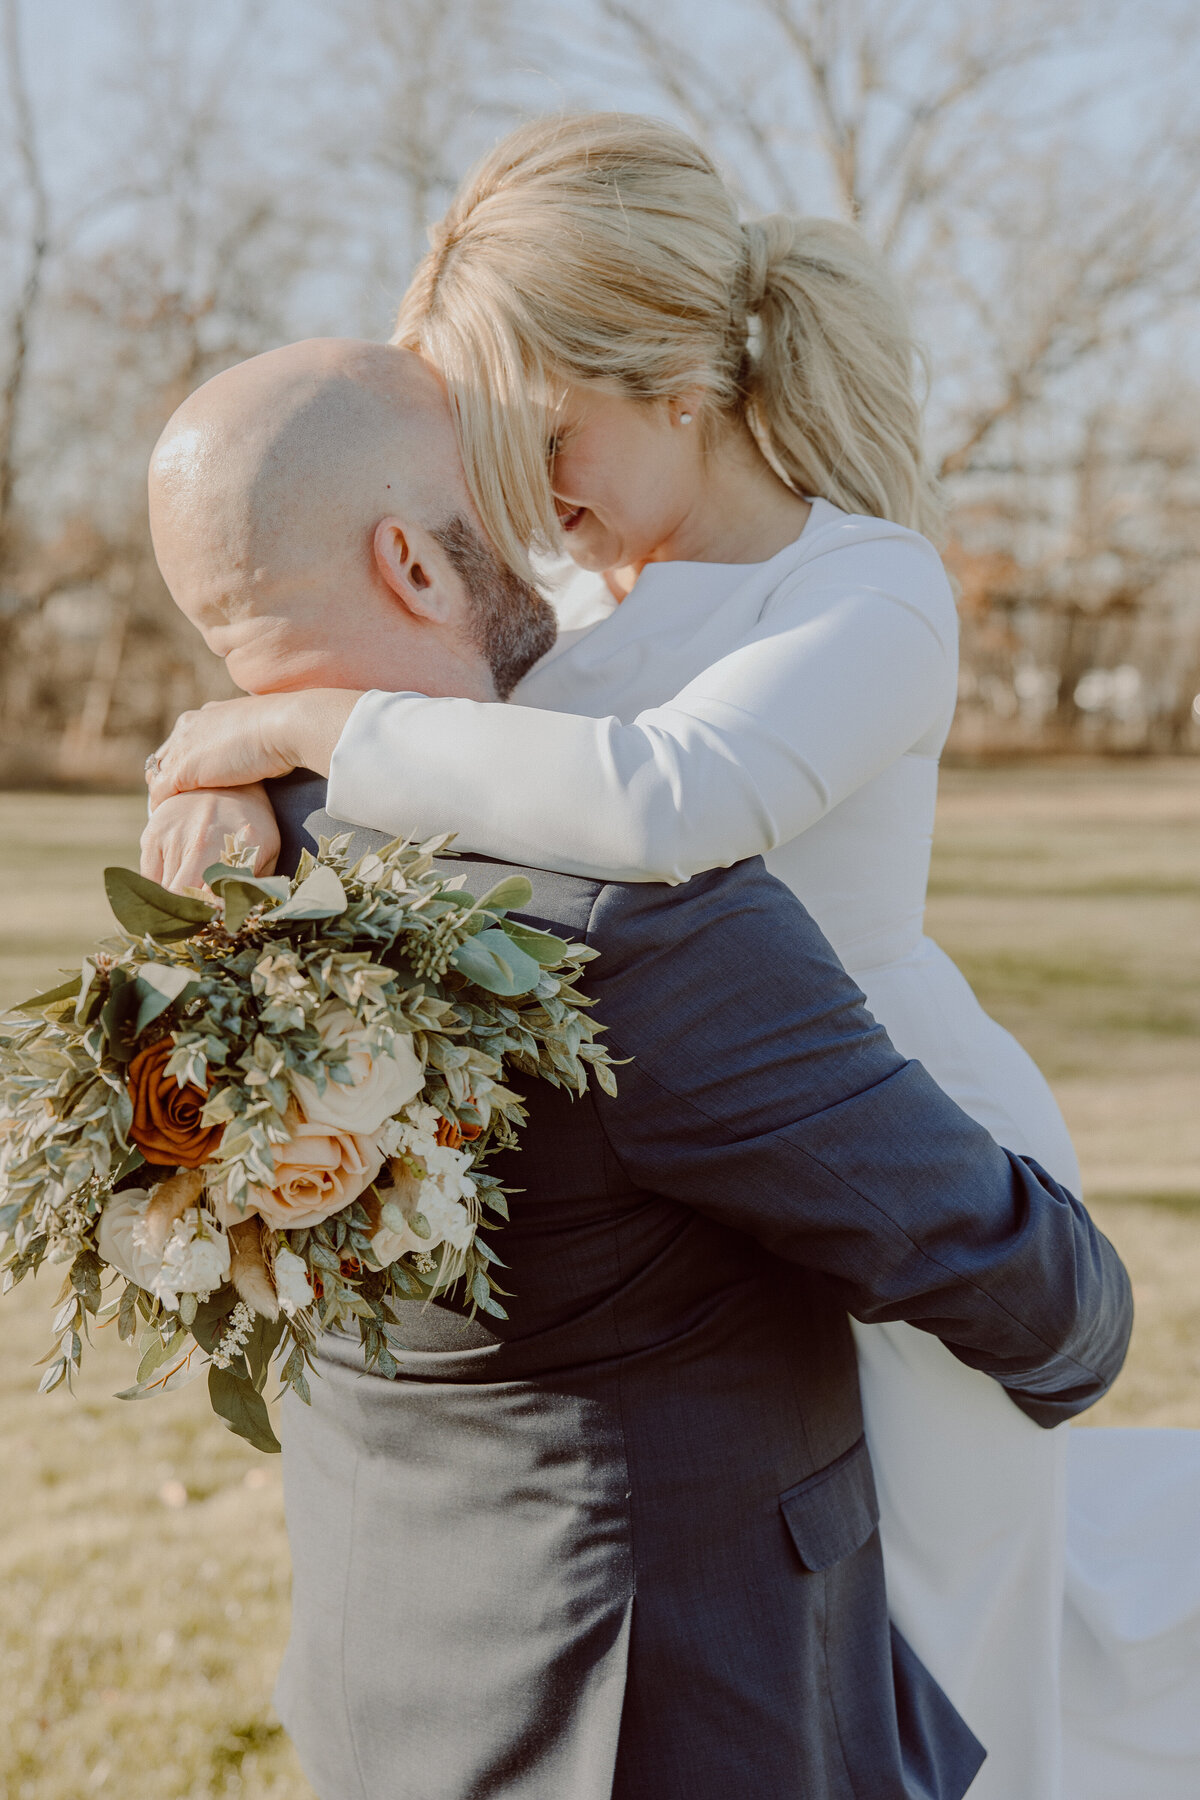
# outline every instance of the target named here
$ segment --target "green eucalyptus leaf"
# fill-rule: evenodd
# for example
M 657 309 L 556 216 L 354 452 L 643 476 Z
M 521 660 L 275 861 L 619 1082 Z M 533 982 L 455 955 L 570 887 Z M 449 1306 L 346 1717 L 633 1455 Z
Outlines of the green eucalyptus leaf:
M 282 1317 L 273 1322 L 263 1314 L 256 1314 L 250 1336 L 243 1350 L 254 1388 L 261 1393 L 266 1381 L 271 1358 L 283 1334 L 287 1320 Z
M 143 1153 L 135 1146 L 131 1146 L 125 1155 L 121 1158 L 113 1172 L 112 1179 L 114 1187 L 125 1177 L 144 1164 L 145 1160 Z
M 514 944 L 542 966 L 554 966 L 566 956 L 570 947 L 567 941 L 551 934 L 507 918 L 501 928 Z
M 81 975 L 77 974 L 55 988 L 33 996 L 13 1006 L 10 1010 L 25 1013 L 38 1013 L 51 1004 L 72 999 L 79 995 L 83 984 Z
M 190 988 L 196 985 L 195 972 L 180 965 L 149 963 L 139 966 L 136 979 L 139 1001 L 133 1032 L 136 1037 L 155 1019 Z
M 269 915 L 272 924 L 277 920 L 318 920 L 338 916 L 345 912 L 348 902 L 345 888 L 334 870 L 327 865 L 319 864 L 287 900 Z
M 497 927 L 492 926 L 457 947 L 451 959 L 454 967 L 479 987 L 502 996 L 513 997 L 531 992 L 536 986 L 541 972 L 538 963 Z
M 261 897 L 279 901 L 286 900 L 291 893 L 291 882 L 286 876 L 256 876 L 247 868 L 215 863 L 204 871 L 203 879 L 216 894 L 229 882 L 236 882 L 256 890 Z
M 281 1447 L 272 1429 L 266 1403 L 252 1383 L 232 1372 L 211 1366 L 208 1375 L 209 1394 L 214 1410 L 231 1431 L 264 1453 L 273 1454 L 280 1452 Z
M 134 1283 L 128 1281 L 120 1297 L 118 1317 L 118 1337 L 125 1342 L 132 1342 L 135 1336 L 137 1314 L 136 1310 L 138 1289 Z
M 88 958 L 83 963 L 81 973 L 81 985 L 74 1009 L 74 1023 L 81 1028 L 85 1028 L 92 1023 L 100 1009 L 104 991 L 103 984 L 97 980 L 98 971 L 94 959 Z
M 100 1023 L 113 1056 L 124 1063 L 130 1061 L 136 1050 L 136 1021 L 142 998 L 137 980 L 125 969 L 118 967 L 112 970 L 109 995 L 100 1014 Z
M 194 935 L 216 915 L 213 907 L 189 897 L 178 895 L 135 872 L 121 867 L 108 867 L 104 874 L 106 892 L 113 912 L 119 923 L 136 937 L 148 936 L 163 942 L 185 939 Z
M 286 877 L 255 877 L 248 869 L 215 863 L 205 870 L 203 879 L 222 902 L 224 928 L 233 933 L 240 929 L 251 909 L 267 901 L 285 902 L 291 894 L 291 883 Z
M 136 1374 L 136 1379 L 139 1385 L 143 1385 L 154 1371 L 175 1356 L 186 1342 L 187 1332 L 179 1330 L 165 1344 L 156 1332 L 145 1334 L 153 1338 L 140 1360 Z
M 227 1283 L 212 1294 L 208 1300 L 200 1302 L 190 1328 L 193 1336 L 205 1351 L 211 1354 L 227 1327 L 228 1320 L 238 1300 L 237 1292 L 231 1284 Z
M 511 876 L 502 880 L 485 893 L 476 903 L 480 909 L 499 914 L 513 910 L 519 910 L 529 905 L 533 895 L 532 885 L 525 876 Z

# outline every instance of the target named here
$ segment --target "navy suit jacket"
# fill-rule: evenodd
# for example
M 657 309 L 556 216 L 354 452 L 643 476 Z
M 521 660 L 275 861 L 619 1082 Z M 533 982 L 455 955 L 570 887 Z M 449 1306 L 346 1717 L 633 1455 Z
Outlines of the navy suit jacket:
M 311 1410 L 290 1406 L 285 1425 L 285 1481 L 296 1572 L 293 1632 L 278 1703 L 321 1798 L 716 1800 L 742 1794 L 761 1800 L 958 1800 L 984 1754 L 927 1673 L 887 1625 L 875 1500 L 847 1317 L 908 1320 L 1002 1383 L 1018 1406 L 1049 1427 L 1104 1393 L 1122 1364 L 1132 1313 L 1122 1264 L 1079 1203 L 1035 1164 L 1003 1150 L 893 1047 L 804 908 L 755 861 L 674 887 L 597 883 L 535 870 L 529 920 L 598 948 L 588 981 L 620 1068 L 615 1100 L 593 1089 L 582 1101 L 529 1080 L 523 1148 L 492 1165 L 521 1192 L 495 1245 L 508 1266 L 509 1320 L 469 1319 L 452 1305 L 402 1306 L 396 1382 L 364 1374 L 356 1344 L 328 1334 Z M 317 808 L 324 791 L 295 778 L 275 790 L 288 867 L 304 834 L 335 827 Z M 469 858 L 455 865 L 476 892 L 512 869 Z

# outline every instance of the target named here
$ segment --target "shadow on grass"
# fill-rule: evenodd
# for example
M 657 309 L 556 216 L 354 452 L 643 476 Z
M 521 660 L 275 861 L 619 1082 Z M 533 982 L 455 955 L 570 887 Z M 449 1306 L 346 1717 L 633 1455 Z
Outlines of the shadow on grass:
M 284 1736 L 282 1724 L 262 1717 L 252 1719 L 242 1724 L 231 1726 L 224 1738 L 213 1747 L 210 1758 L 213 1775 L 219 1777 L 231 1773 L 240 1774 L 245 1758 L 275 1747 Z

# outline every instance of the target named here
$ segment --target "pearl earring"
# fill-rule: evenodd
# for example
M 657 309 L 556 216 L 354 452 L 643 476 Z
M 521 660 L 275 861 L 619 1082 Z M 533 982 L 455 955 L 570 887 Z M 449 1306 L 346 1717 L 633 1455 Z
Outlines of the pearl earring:
M 689 412 L 681 412 L 679 416 L 679 423 L 686 425 L 693 422 L 693 415 Z

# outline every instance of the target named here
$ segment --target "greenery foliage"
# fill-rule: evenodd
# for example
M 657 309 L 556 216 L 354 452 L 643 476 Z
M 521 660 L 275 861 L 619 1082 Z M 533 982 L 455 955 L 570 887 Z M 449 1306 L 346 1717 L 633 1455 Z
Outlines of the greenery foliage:
M 140 1353 L 130 1399 L 170 1390 L 207 1369 L 212 1406 L 234 1432 L 265 1450 L 277 1449 L 263 1394 L 271 1367 L 304 1400 L 318 1330 L 358 1330 L 368 1364 L 387 1376 L 397 1369 L 387 1343 L 395 1301 L 457 1294 L 464 1305 L 504 1318 L 496 1274 L 501 1258 L 481 1231 L 508 1217 L 504 1189 L 486 1165 L 494 1151 L 514 1144 L 526 1113 L 506 1079 L 513 1073 L 584 1091 L 590 1075 L 614 1092 L 612 1069 L 577 979 L 594 953 L 510 917 L 532 897 L 528 881 L 512 877 L 476 899 L 434 865 L 445 839 L 418 845 L 397 841 L 350 864 L 344 837 L 324 841 L 292 877 L 255 877 L 237 850 L 205 873 L 217 903 L 176 895 L 124 868 L 106 870 L 106 891 L 121 932 L 100 945 L 69 980 L 21 1004 L 0 1022 L 0 1258 L 6 1290 L 51 1261 L 65 1266 L 42 1389 L 72 1383 L 91 1326 L 109 1321 Z M 278 1164 L 300 1124 L 355 1086 L 354 1070 L 403 1053 L 417 1073 L 411 1100 L 341 1136 L 373 1156 L 379 1172 L 316 1216 L 281 1214 Z M 195 1116 L 173 1127 L 180 1147 L 174 1166 L 149 1142 L 133 1064 L 161 1044 L 162 1106 L 192 1094 Z M 142 1261 L 133 1267 L 101 1242 L 123 1198 Z M 144 1275 L 156 1217 L 162 1244 L 176 1231 L 175 1271 Z

